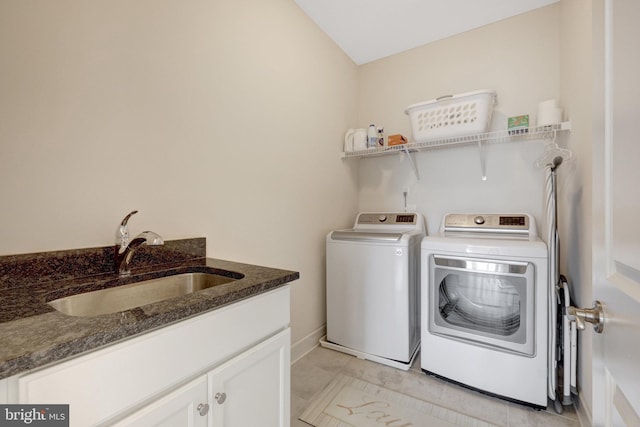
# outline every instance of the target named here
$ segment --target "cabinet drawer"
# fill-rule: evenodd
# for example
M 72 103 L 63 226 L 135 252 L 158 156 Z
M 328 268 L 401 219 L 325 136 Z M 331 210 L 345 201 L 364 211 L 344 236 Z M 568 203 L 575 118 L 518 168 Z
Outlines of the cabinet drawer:
M 287 327 L 289 323 L 289 285 L 213 311 L 52 366 L 17 377 L 18 403 L 70 404 L 70 418 L 72 426 L 93 426 L 115 415 L 129 410 L 180 383 L 219 364 L 270 336 Z

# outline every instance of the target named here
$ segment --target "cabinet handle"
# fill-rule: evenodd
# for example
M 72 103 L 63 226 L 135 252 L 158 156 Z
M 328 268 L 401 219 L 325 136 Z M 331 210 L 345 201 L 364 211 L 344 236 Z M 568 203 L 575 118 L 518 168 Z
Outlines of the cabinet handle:
M 222 392 L 223 393 L 219 392 L 214 396 L 214 400 L 219 404 L 223 404 L 226 400 L 227 396 L 226 393 Z
M 200 403 L 196 408 L 199 413 L 201 416 L 205 416 L 208 412 L 209 408 L 209 404 L 204 404 Z

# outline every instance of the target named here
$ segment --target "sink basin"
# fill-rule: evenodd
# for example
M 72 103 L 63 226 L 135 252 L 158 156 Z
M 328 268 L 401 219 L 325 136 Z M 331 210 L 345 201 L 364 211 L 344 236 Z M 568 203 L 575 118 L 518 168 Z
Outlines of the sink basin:
M 145 305 L 170 299 L 192 293 L 236 280 L 235 278 L 209 273 L 186 273 L 153 279 L 115 287 L 63 297 L 49 302 L 48 304 L 62 313 L 73 316 L 89 317 L 119 312 Z

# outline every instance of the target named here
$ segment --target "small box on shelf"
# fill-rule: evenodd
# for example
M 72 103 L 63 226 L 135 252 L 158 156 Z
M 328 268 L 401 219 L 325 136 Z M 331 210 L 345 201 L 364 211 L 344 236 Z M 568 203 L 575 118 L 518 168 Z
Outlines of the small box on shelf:
M 393 135 L 389 135 L 387 145 L 389 146 L 393 146 L 403 144 L 407 144 L 407 138 L 400 134 L 395 134 Z
M 528 133 L 529 127 L 529 115 L 522 115 L 520 116 L 508 117 L 508 135 L 518 135 Z

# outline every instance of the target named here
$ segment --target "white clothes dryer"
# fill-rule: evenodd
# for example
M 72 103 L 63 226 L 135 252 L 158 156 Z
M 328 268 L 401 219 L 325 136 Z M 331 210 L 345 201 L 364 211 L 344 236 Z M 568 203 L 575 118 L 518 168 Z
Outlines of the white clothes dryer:
M 449 214 L 444 218 L 438 235 L 424 237 L 421 247 L 422 337 L 421 368 L 426 372 L 499 397 L 536 407 L 547 407 L 547 291 L 547 246 L 538 237 L 534 218 L 526 214 L 510 215 L 489 214 L 485 215 Z
M 321 345 L 359 357 L 405 370 L 409 369 L 419 349 L 420 337 L 420 244 L 426 233 L 423 215 L 417 213 L 359 213 L 352 229 L 331 231 L 326 238 L 326 251 L 327 333 L 326 340 L 321 340 Z

